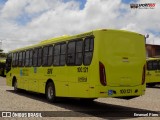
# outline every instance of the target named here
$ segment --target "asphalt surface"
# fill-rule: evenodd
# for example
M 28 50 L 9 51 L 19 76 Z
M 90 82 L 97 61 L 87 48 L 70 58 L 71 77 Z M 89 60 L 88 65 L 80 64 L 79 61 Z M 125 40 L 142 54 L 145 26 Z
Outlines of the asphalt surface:
M 151 119 L 160 119 L 160 112 L 159 114 L 160 108 L 160 86 L 157 86 L 153 88 L 147 88 L 146 91 L 145 95 L 133 99 L 127 100 L 115 98 L 101 98 L 97 99 L 92 102 L 84 102 L 84 103 L 77 99 L 66 98 L 62 98 L 56 103 L 48 103 L 45 97 L 45 95 L 25 91 L 15 92 L 12 87 L 6 86 L 6 81 L 5 77 L 0 77 L 0 116 L 2 116 L 2 112 L 11 112 L 12 116 L 12 118 L 9 117 L 0 117 L 0 120 L 3 119 L 7 119 L 5 120 L 11 119 L 15 120 L 20 119 L 35 119 L 39 120 L 42 119 L 63 119 L 61 120 L 75 119 L 79 120 L 80 119 L 90 120 L 105 119 L 146 119 L 150 120 Z M 138 117 L 139 114 L 146 116 L 144 117 Z M 5 116 L 6 113 L 3 113 L 3 116 Z M 146 117 L 148 116 L 153 116 L 151 117 Z M 159 117 L 155 117 L 158 115 Z M 36 114 L 31 114 L 34 113 Z

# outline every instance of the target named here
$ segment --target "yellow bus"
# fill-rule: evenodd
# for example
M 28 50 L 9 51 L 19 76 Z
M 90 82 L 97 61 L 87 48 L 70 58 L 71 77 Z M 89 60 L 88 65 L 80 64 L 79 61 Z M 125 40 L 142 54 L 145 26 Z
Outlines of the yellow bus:
M 147 61 L 147 65 L 146 69 L 147 67 L 146 74 L 146 82 L 147 86 L 153 87 L 154 86 L 157 84 L 160 84 L 160 58 L 148 58 Z
M 5 76 L 5 66 L 6 60 L 2 59 L 0 61 L 0 76 Z
M 104 97 L 111 97 L 126 98 L 131 97 L 131 98 L 143 95 L 145 92 L 145 63 L 146 59 L 145 52 L 145 39 L 143 35 L 131 32 L 120 30 L 100 29 L 102 30 L 95 30 L 88 32 L 76 35 L 70 36 L 64 36 L 48 40 L 43 41 L 35 45 L 15 50 L 9 52 L 6 62 L 7 78 L 7 85 L 13 86 L 15 90 L 20 89 L 46 94 L 48 101 L 56 101 L 56 97 L 68 97 L 79 98 L 85 100 L 93 100 L 97 98 Z

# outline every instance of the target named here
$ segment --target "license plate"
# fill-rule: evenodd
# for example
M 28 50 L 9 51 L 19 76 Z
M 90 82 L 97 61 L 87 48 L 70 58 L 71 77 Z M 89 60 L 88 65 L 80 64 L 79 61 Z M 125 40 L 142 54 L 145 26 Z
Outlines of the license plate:
M 120 92 L 122 94 L 132 93 L 132 89 L 121 89 Z

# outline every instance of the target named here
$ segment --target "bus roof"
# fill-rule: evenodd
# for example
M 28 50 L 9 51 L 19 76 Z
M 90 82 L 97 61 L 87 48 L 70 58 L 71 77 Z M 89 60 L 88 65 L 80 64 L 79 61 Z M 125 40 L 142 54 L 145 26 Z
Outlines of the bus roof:
M 21 48 L 19 48 L 14 50 L 8 51 L 11 52 L 22 51 L 28 49 L 32 49 L 34 47 L 38 47 L 43 46 L 54 43 L 61 42 L 64 40 L 66 40 L 66 41 L 71 39 L 75 39 L 82 38 L 93 35 L 93 32 L 100 31 L 114 31 L 123 32 L 135 34 L 144 36 L 141 34 L 129 31 L 123 30 L 108 29 L 96 29 L 98 30 L 94 30 L 87 32 L 85 32 L 83 33 L 70 36 L 71 35 L 65 35 L 53 38 L 46 40 L 44 40 L 36 44 L 29 46 Z

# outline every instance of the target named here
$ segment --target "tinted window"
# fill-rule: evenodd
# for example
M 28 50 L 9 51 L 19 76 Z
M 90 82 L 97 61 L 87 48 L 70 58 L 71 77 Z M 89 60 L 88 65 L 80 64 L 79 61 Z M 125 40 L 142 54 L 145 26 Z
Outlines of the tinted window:
M 17 52 L 16 55 L 16 59 L 15 64 L 16 62 L 15 66 L 18 66 L 18 60 L 19 56 Z
M 42 64 L 43 66 L 47 66 L 47 64 L 48 58 L 47 60 L 48 54 L 48 46 L 44 47 L 43 48 L 43 58 L 42 56 L 43 60 L 42 58 Z
M 33 66 L 37 66 L 38 60 L 38 48 L 35 48 L 33 52 Z
M 67 52 L 67 65 L 75 65 L 75 47 L 76 43 L 75 45 L 76 42 L 74 41 L 72 41 L 68 43 Z
M 47 63 L 48 66 L 52 65 L 53 57 L 53 46 L 49 46 L 48 59 L 48 65 Z
M 158 68 L 158 61 L 153 61 L 152 65 L 153 63 L 153 70 L 157 70 Z
M 13 53 L 13 57 L 12 66 L 14 67 L 16 64 L 16 53 Z
M 160 61 L 158 61 L 158 70 L 160 70 Z
M 53 65 L 57 66 L 61 64 L 59 63 L 60 59 L 60 44 L 58 44 L 54 46 L 54 58 Z
M 65 65 L 66 61 L 65 57 L 66 59 L 66 44 L 61 44 L 60 57 L 60 64 L 61 66 Z
M 25 66 L 25 51 L 23 51 L 22 54 L 22 66 Z
M 27 50 L 26 53 L 25 66 L 29 66 L 29 50 Z
M 83 41 L 81 40 L 77 41 L 76 42 L 76 58 L 75 65 L 81 65 L 83 60 L 82 59 L 82 55 L 83 45 Z
M 33 52 L 33 50 L 30 50 L 29 57 L 29 66 L 32 66 Z
M 86 38 L 84 41 L 84 58 L 83 62 L 84 60 L 84 65 L 90 65 L 92 60 L 93 53 L 94 45 L 94 41 L 93 37 L 89 37 L 90 38 Z
M 8 73 L 11 69 L 12 56 L 12 53 L 10 53 L 7 55 L 6 64 L 6 72 Z
M 19 57 L 18 64 L 21 68 L 22 64 L 22 52 L 19 52 Z
M 38 65 L 36 66 L 41 66 L 42 60 L 42 48 L 38 48 Z
M 147 70 L 157 70 L 158 68 L 158 61 L 156 60 L 151 60 L 153 61 L 148 61 L 147 64 Z
M 54 58 L 53 65 L 57 66 L 61 66 L 65 65 L 66 61 L 65 63 L 66 59 L 65 60 L 66 56 L 66 43 L 58 43 L 60 44 L 56 44 L 54 47 Z

